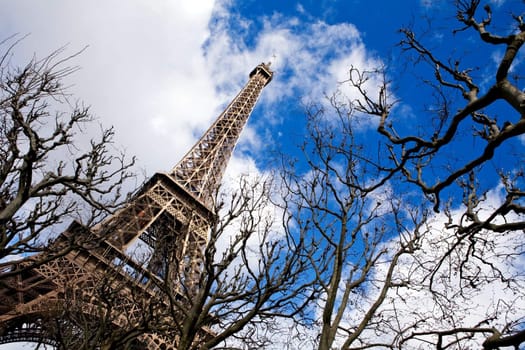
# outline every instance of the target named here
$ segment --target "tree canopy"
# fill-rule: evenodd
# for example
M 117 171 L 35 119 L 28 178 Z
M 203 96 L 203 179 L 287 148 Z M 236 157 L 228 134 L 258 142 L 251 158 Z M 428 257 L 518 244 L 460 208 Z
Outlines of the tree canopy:
M 308 108 L 308 137 L 303 148 L 305 167 L 292 172 L 300 176 L 286 175 L 291 215 L 300 229 L 318 249 L 311 262 L 323 294 L 318 302 L 317 337 L 312 343 L 318 349 L 407 348 L 456 348 L 481 347 L 491 349 L 507 346 L 519 347 L 524 341 L 523 246 L 524 210 L 523 135 L 525 131 L 525 106 L 521 75 L 514 67 L 525 38 L 525 28 L 521 14 L 496 13 L 505 24 L 492 27 L 495 15 L 490 5 L 481 6 L 480 0 L 455 1 L 455 23 L 434 18 L 401 29 L 396 59 L 372 70 L 350 67 L 348 77 L 337 94 Z M 421 97 L 419 106 L 406 96 L 414 94 Z M 438 42 L 447 41 L 449 45 L 437 48 Z M 369 124 L 375 124 L 376 132 L 370 130 Z

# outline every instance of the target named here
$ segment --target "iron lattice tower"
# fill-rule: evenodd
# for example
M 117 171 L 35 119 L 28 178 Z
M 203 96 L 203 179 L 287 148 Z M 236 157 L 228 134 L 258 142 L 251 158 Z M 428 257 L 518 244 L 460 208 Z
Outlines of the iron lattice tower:
M 241 132 L 249 117 L 263 88 L 271 81 L 273 74 L 268 64 L 259 64 L 250 74 L 248 82 L 200 139 L 169 173 L 157 173 L 143 185 L 128 205 L 98 225 L 90 229 L 74 222 L 50 247 L 56 251 L 75 243 L 75 247 L 65 255 L 6 279 L 4 285 L 0 285 L 0 344 L 18 341 L 41 341 L 54 345 L 54 341 L 37 321 L 43 316 L 55 313 L 56 317 L 63 311 L 65 301 L 84 313 L 96 312 L 97 305 L 92 300 L 98 296 L 100 286 L 120 289 L 116 316 L 112 318 L 114 327 L 128 327 L 139 321 L 142 311 L 140 305 L 146 305 L 148 298 L 154 298 L 157 292 L 152 283 L 155 278 L 168 279 L 181 298 L 190 298 L 197 289 L 211 219 L 214 214 L 213 201 L 224 172 Z M 152 252 L 146 264 L 140 264 L 126 256 L 126 249 L 139 238 Z M 150 349 L 173 349 L 174 340 L 151 333 L 144 333 L 138 339 Z M 4 267 L 0 275 L 23 267 L 23 262 Z M 105 280 L 109 270 L 113 276 L 110 283 Z M 129 300 L 131 295 L 135 298 L 139 294 L 143 301 Z

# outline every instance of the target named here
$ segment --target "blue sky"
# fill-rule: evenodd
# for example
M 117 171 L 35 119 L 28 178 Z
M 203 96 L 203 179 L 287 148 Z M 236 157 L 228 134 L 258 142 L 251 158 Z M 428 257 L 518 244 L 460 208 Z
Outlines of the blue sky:
M 473 32 L 450 33 L 457 25 L 449 1 L 415 0 L 410 1 L 324 0 L 295 1 L 279 0 L 175 0 L 169 1 L 109 0 L 105 1 L 35 0 L 0 0 L 0 37 L 30 34 L 19 44 L 13 62 L 23 62 L 33 55 L 41 57 L 66 44 L 66 55 L 86 49 L 70 62 L 82 68 L 67 79 L 74 95 L 92 107 L 92 112 L 104 126 L 114 125 L 117 132 L 115 145 L 138 157 L 138 164 L 149 176 L 157 171 L 168 171 L 200 136 L 246 81 L 248 74 L 258 63 L 271 61 L 275 79 L 265 89 L 229 167 L 229 174 L 265 172 L 274 152 L 296 154 L 304 132 L 304 106 L 313 101 L 323 103 L 325 94 L 330 95 L 339 88 L 351 98 L 356 98 L 355 92 L 339 84 L 347 78 L 350 65 L 366 70 L 385 64 L 399 103 L 394 113 L 401 133 L 430 115 L 422 111 L 432 106 L 429 93 L 417 79 L 423 77 L 423 71 L 404 64 L 397 42 L 401 39 L 397 29 L 410 25 L 421 29 L 431 46 L 446 59 L 450 53 L 461 59 L 462 65 L 476 67 L 475 75 L 489 84 L 499 50 L 485 50 Z M 516 0 L 488 0 L 495 10 L 505 15 L 524 2 Z M 372 148 L 377 140 L 374 130 L 377 120 L 365 120 L 361 136 Z M 452 155 L 459 149 L 468 152 L 476 148 L 472 140 L 467 140 L 445 151 Z M 495 21 L 494 28 L 506 34 L 509 24 Z M 495 168 L 506 159 L 503 152 L 489 166 Z M 496 178 L 483 178 L 489 188 L 496 185 Z M 370 81 L 370 91 L 374 92 L 380 81 Z M 434 18 L 433 30 L 427 31 L 428 18 Z M 519 152 L 523 144 L 514 143 L 510 149 Z M 509 113 L 503 106 L 496 106 L 496 113 Z M 470 45 L 451 44 L 453 39 Z M 514 71 L 521 68 L 521 56 Z M 80 137 L 90 137 L 89 131 Z
M 300 143 L 304 103 L 321 99 L 335 90 L 338 82 L 345 79 L 348 65 L 371 66 L 389 60 L 397 38 L 396 29 L 429 10 L 428 5 L 415 1 L 406 1 L 399 5 L 389 1 L 379 2 L 377 11 L 364 1 L 213 1 L 209 0 L 148 2 L 142 1 L 109 1 L 94 3 L 53 0 L 44 2 L 22 1 L 3 1 L 0 28 L 3 37 L 15 33 L 30 35 L 19 45 L 17 60 L 22 61 L 31 55 L 42 56 L 66 44 L 68 54 L 87 49 L 71 62 L 82 69 L 69 78 L 74 95 L 92 107 L 92 111 L 105 126 L 114 125 L 117 130 L 117 143 L 130 153 L 138 156 L 140 165 L 150 174 L 159 170 L 168 170 L 195 141 L 244 83 L 250 70 L 261 61 L 274 60 L 275 79 L 267 88 L 243 138 L 241 148 L 250 151 L 250 155 L 258 154 L 263 146 L 279 144 L 284 139 L 286 149 L 298 138 Z

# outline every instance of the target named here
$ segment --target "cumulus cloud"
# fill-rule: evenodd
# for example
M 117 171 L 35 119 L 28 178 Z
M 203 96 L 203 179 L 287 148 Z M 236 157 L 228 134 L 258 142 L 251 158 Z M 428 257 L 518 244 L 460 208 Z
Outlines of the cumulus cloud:
M 102 3 L 83 2 L 75 4 L 65 1 L 36 2 L 23 0 L 4 4 L 0 20 L 0 32 L 8 35 L 14 33 L 31 33 L 16 49 L 17 58 L 22 65 L 32 54 L 41 57 L 68 43 L 67 53 L 73 53 L 87 46 L 86 50 L 70 63 L 82 67 L 68 81 L 75 96 L 92 106 L 91 111 L 106 126 L 115 125 L 117 132 L 117 143 L 125 146 L 130 154 L 138 155 L 140 164 L 151 173 L 157 170 L 169 169 L 195 140 L 195 129 L 203 129 L 210 123 L 219 103 L 202 54 L 201 45 L 209 35 L 207 26 L 213 6 L 213 0 L 196 0 L 189 7 L 185 1 L 145 3 L 140 1 L 106 1 Z
M 449 217 L 441 213 L 429 218 L 427 231 L 422 235 L 418 250 L 412 255 L 405 255 L 396 269 L 394 278 L 396 282 L 406 282 L 406 287 L 391 290 L 389 297 L 380 310 L 380 314 L 383 320 L 394 319 L 399 331 L 417 325 L 413 332 L 452 329 L 462 327 L 495 327 L 501 330 L 508 326 L 508 319 L 518 320 L 525 310 L 525 297 L 522 292 L 525 281 L 522 271 L 525 264 L 525 260 L 520 254 L 522 232 L 509 232 L 502 234 L 485 231 L 476 234 L 477 240 L 475 249 L 472 241 L 466 239 L 461 242 L 449 226 Z M 488 192 L 484 204 L 484 209 L 479 212 L 480 217 L 488 215 L 491 208 L 498 207 L 504 199 L 500 185 Z M 460 206 L 450 213 L 454 224 L 462 221 L 465 208 Z M 420 336 L 405 344 L 404 347 L 418 347 L 422 339 L 431 340 L 431 336 Z M 490 334 L 480 334 L 472 339 L 472 346 L 478 346 Z M 381 280 L 386 271 L 379 266 L 376 279 Z M 398 241 L 397 237 L 387 245 L 397 246 Z M 384 333 L 385 339 L 391 335 Z M 509 216 L 507 220 L 517 219 Z M 451 249 L 451 254 L 444 254 Z
M 169 170 L 202 133 L 246 81 L 249 71 L 262 61 L 271 61 L 276 78 L 263 93 L 260 104 L 271 105 L 296 95 L 313 100 L 321 100 L 321 95 L 333 93 L 339 81 L 346 79 L 348 66 L 369 67 L 377 62 L 368 54 L 357 29 L 348 23 L 330 25 L 321 21 L 303 20 L 278 14 L 263 18 L 257 23 L 236 13 L 234 3 L 230 1 L 197 0 L 189 6 L 184 0 L 148 4 L 135 0 L 124 3 L 113 0 L 98 4 L 87 2 L 79 4 L 56 0 L 44 3 L 23 0 L 4 4 L 0 20 L 0 31 L 6 35 L 14 33 L 31 33 L 17 48 L 17 60 L 22 63 L 34 54 L 41 57 L 68 43 L 67 54 L 88 48 L 71 62 L 82 68 L 68 80 L 74 95 L 92 106 L 91 111 L 106 126 L 114 125 L 117 131 L 116 142 L 126 148 L 129 153 L 138 156 L 140 166 L 146 169 L 148 174 L 158 171 Z M 241 141 L 258 151 L 261 143 L 254 140 L 266 130 L 256 129 L 249 125 Z M 265 111 L 265 122 L 276 124 L 284 117 L 269 106 Z
M 298 95 L 310 100 L 321 100 L 324 95 L 333 93 L 340 82 L 348 77 L 348 68 L 352 65 L 361 69 L 370 69 L 380 65 L 380 61 L 368 52 L 356 27 L 350 23 L 328 24 L 320 20 L 305 22 L 296 17 L 285 17 L 277 13 L 271 16 L 260 19 L 260 23 L 248 23 L 239 27 L 239 22 L 244 23 L 246 19 L 239 19 L 239 15 L 232 12 L 224 3 L 215 13 L 216 21 L 211 24 L 211 35 L 206 46 L 207 60 L 218 61 L 220 56 L 221 66 L 216 68 L 216 77 L 218 84 L 228 87 L 233 78 L 242 76 L 243 67 L 256 65 L 261 59 L 272 61 L 272 68 L 276 73 L 275 79 L 266 95 L 266 100 L 275 101 Z M 261 28 L 255 35 L 246 29 L 257 25 Z

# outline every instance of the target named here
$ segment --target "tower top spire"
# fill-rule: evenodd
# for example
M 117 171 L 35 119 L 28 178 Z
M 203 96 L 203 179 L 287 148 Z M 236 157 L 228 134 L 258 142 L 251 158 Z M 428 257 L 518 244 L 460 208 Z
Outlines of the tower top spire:
M 188 192 L 211 210 L 214 196 L 217 191 L 226 167 L 242 130 L 246 123 L 252 111 L 263 88 L 272 80 L 273 74 L 270 68 L 270 63 L 261 63 L 250 72 L 248 81 L 245 86 L 192 148 L 170 172 L 170 176 Z
M 267 80 L 265 84 L 265 86 L 272 80 L 273 74 L 273 73 L 270 68 L 271 62 L 271 61 L 267 63 L 262 63 L 255 67 L 249 75 L 250 79 L 254 75 L 259 73 L 266 76 Z

